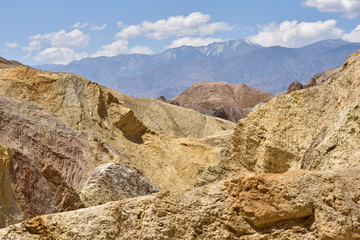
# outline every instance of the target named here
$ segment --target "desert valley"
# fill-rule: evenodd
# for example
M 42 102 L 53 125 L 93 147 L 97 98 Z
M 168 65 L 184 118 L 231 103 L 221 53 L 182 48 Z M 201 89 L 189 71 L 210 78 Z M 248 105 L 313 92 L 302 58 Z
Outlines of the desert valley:
M 210 0 L 94 1 L 18 1 L 1 1 L 0 29 L 0 240 L 360 240 L 360 0 L 243 0 L 214 1 Z
M 2 58 L 0 74 L 1 188 L 0 235 L 2 239 L 360 239 L 360 194 L 359 169 L 360 113 L 359 109 L 360 79 L 360 50 L 349 56 L 340 69 L 318 76 L 305 85 L 293 83 L 286 92 L 274 96 L 242 85 L 231 85 L 224 83 L 196 85 L 171 101 L 131 97 L 73 74 L 45 72 Z M 231 102 L 229 92 L 223 95 L 227 97 L 222 103 L 216 89 L 242 94 L 242 102 L 235 93 L 236 102 L 252 107 L 247 116 L 236 123 L 195 111 L 196 106 L 211 104 L 210 110 Z

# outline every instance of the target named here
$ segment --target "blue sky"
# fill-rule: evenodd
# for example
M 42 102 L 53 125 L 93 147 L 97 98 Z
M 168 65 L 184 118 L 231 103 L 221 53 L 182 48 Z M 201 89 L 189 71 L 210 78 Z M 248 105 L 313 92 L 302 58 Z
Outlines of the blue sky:
M 0 56 L 30 65 L 53 63 L 65 64 L 86 57 L 109 56 L 132 53 L 157 54 L 169 48 L 184 45 L 202 46 L 215 41 L 221 41 L 245 38 L 264 46 L 280 45 L 286 47 L 300 47 L 310 43 L 324 39 L 335 38 L 356 42 L 360 42 L 360 0 L 203 0 L 137 0 L 127 1 L 61 0 L 35 0 L 31 1 L 19 0 L 0 0 Z

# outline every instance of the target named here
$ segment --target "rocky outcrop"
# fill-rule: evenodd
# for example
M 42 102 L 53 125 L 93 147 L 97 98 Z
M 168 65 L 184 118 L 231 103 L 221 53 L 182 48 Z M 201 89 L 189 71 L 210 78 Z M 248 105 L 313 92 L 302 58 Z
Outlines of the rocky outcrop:
M 151 185 L 141 172 L 134 168 L 124 166 L 120 164 L 112 163 L 107 163 L 97 167 L 92 171 L 90 176 L 80 194 L 82 201 L 88 206 L 93 206 L 102 204 L 110 201 L 114 201 L 122 199 L 152 194 L 158 191 L 155 186 Z
M 356 156 L 360 153 L 353 144 L 359 141 L 358 126 L 359 111 L 360 77 L 360 62 L 359 51 L 350 56 L 336 76 L 316 87 L 293 92 L 287 95 L 279 95 L 258 110 L 248 115 L 246 119 L 239 121 L 233 136 L 234 148 L 232 160 L 239 163 L 239 168 L 244 168 L 251 172 L 284 172 L 288 170 L 297 168 L 325 170 L 351 167 L 359 164 Z
M 332 68 L 334 69 L 330 69 L 322 73 L 316 75 L 310 79 L 306 85 L 301 84 L 299 81 L 296 81 L 290 84 L 288 88 L 285 92 L 285 94 L 288 94 L 294 91 L 308 88 L 312 87 L 317 86 L 334 77 L 339 73 L 340 69 L 341 68 Z
M 44 214 L 54 213 L 78 209 L 85 206 L 81 201 L 79 196 L 76 192 L 73 187 L 66 183 L 60 173 L 50 165 L 44 164 L 41 160 L 37 160 L 25 155 L 17 150 L 1 147 L 2 156 L 0 160 L 2 168 L 1 175 L 2 182 L 1 187 L 1 196 L 0 227 L 4 227 L 8 225 L 16 223 L 22 220 Z
M 5 96 L 0 96 L 0 142 L 3 146 L 1 170 L 3 182 L 1 189 L 3 202 L 0 215 L 5 219 L 0 222 L 1 227 L 18 221 L 43 214 L 53 213 L 72 210 L 85 207 L 76 191 L 82 188 L 87 173 L 96 165 L 96 158 L 105 157 L 103 151 L 90 144 L 96 141 L 85 132 L 73 131 L 60 120 L 48 114 L 45 110 L 35 103 L 19 101 Z M 117 154 L 108 152 L 107 157 L 114 156 Z
M 264 174 L 252 177 L 240 177 L 195 189 L 182 194 L 176 194 L 167 192 L 110 203 L 82 210 L 53 215 L 40 216 L 5 229 L 0 229 L 0 235 L 5 239 L 14 239 L 18 238 L 31 239 L 47 238 L 52 239 L 198 239 L 351 239 L 360 239 L 359 207 L 360 187 L 358 177 L 360 169 L 356 167 L 351 169 L 323 172 L 312 172 L 301 170 L 291 171 L 285 174 Z
M 22 152 L 25 156 L 30 156 L 43 162 L 41 165 L 48 165 L 60 172 L 67 183 L 77 189 L 81 188 L 85 180 L 84 178 L 87 172 L 91 170 L 96 164 L 96 158 L 102 157 L 105 161 L 105 154 L 98 150 L 89 143 L 97 141 L 86 132 L 74 131 L 59 119 L 52 116 L 38 105 L 32 102 L 19 101 L 5 96 L 0 96 L 0 135 L 1 133 L 0 143 L 11 148 L 17 149 Z M 115 152 L 111 153 L 106 157 L 110 160 L 110 155 L 117 156 Z
M 188 89 L 184 92 L 178 96 L 174 98 L 181 105 L 188 108 L 202 110 L 207 110 L 219 107 L 229 107 L 246 108 L 254 106 L 260 102 L 267 101 L 273 97 L 273 94 L 263 92 L 257 89 L 247 86 L 243 84 L 235 85 L 224 82 L 219 82 L 211 83 L 201 82 L 193 85 Z
M 193 85 L 183 93 L 175 97 L 172 101 L 178 102 L 180 106 L 187 108 L 193 109 L 205 114 L 229 120 L 235 122 L 244 117 L 251 112 L 253 107 L 261 102 L 266 102 L 271 99 L 274 95 L 270 93 L 266 93 L 254 88 L 247 86 L 243 84 L 235 85 L 224 82 L 207 83 L 203 82 Z

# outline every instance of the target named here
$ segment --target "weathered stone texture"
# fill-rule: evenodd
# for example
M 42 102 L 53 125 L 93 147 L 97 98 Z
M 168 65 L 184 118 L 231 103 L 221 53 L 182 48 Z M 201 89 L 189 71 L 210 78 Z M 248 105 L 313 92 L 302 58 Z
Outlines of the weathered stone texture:
M 112 163 L 107 163 L 97 167 L 92 171 L 88 180 L 86 181 L 85 186 L 81 191 L 80 196 L 83 202 L 88 206 L 93 206 L 102 204 L 110 201 L 114 201 L 122 199 L 152 194 L 158 191 L 155 186 L 149 185 L 149 180 L 144 177 L 143 174 L 136 169 L 132 168 L 131 166 L 127 167 L 120 164 Z
M 338 74 L 331 79 L 316 87 L 293 92 L 289 94 L 277 96 L 257 111 L 252 113 L 238 123 L 233 136 L 234 146 L 232 160 L 252 172 L 283 172 L 288 170 L 301 168 L 322 170 L 344 168 L 358 165 L 359 148 L 355 146 L 360 140 L 358 120 L 359 116 L 360 72 L 360 64 L 359 51 L 350 56 Z
M 40 237 L 52 239 L 190 239 L 342 239 L 359 239 L 360 235 L 359 203 L 360 195 L 359 175 L 360 169 L 357 167 L 343 170 L 323 172 L 311 172 L 303 170 L 291 171 L 285 174 L 264 174 L 252 177 L 240 177 L 195 189 L 181 194 L 165 192 L 143 197 L 129 199 L 80 210 L 58 214 L 41 216 L 7 228 L 0 230 L 0 234 L 5 239 L 19 238 L 36 239 Z

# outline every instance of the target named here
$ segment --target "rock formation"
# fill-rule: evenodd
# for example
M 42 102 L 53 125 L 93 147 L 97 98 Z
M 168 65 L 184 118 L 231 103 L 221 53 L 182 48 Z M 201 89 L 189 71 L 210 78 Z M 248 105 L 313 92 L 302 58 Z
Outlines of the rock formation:
M 263 92 L 257 89 L 247 86 L 243 84 L 235 85 L 224 82 L 220 82 L 210 83 L 202 82 L 193 85 L 183 93 L 175 97 L 173 101 L 178 102 L 180 106 L 187 108 L 193 109 L 205 114 L 229 120 L 235 122 L 244 117 L 252 111 L 252 107 L 260 103 L 269 101 L 274 95 L 270 93 Z
M 116 163 L 107 163 L 99 166 L 94 169 L 81 192 L 80 196 L 83 203 L 87 206 L 93 206 L 102 204 L 110 201 L 114 201 L 122 199 L 145 195 L 157 192 L 158 190 L 153 186 L 146 181 L 148 181 L 141 172 L 134 168 L 130 168 Z
M 360 187 L 358 177 L 360 170 L 358 166 L 351 169 L 321 172 L 300 170 L 291 171 L 284 174 L 263 174 L 252 177 L 239 177 L 226 181 L 222 181 L 212 185 L 200 187 L 182 194 L 163 192 L 148 196 L 123 200 L 81 210 L 52 215 L 43 215 L 4 229 L 0 229 L 0 235 L 5 239 L 40 239 L 119 239 L 259 239 L 359 239 L 360 235 L 359 209 Z
M 63 121 L 65 125 L 52 132 L 78 133 L 72 138 L 75 145 L 81 143 L 86 132 L 88 139 L 98 138 L 85 143 L 83 154 L 88 147 L 102 149 L 91 153 L 96 162 L 91 168 L 92 161 L 83 165 L 84 181 L 65 177 L 61 190 L 76 194 L 72 189 L 82 190 L 76 199 L 88 199 L 86 206 L 106 202 L 105 204 L 72 211 L 38 216 L 0 230 L 1 239 L 239 239 L 338 239 L 355 240 L 360 238 L 360 157 L 360 99 L 360 50 L 350 56 L 336 75 L 320 85 L 277 96 L 238 122 L 232 135 L 227 131 L 210 132 L 205 126 L 221 120 L 208 117 L 208 122 L 199 125 L 203 130 L 196 133 L 197 138 L 184 138 L 189 135 L 178 114 L 182 114 L 190 120 L 201 119 L 190 115 L 199 113 L 151 99 L 137 99 L 100 87 L 102 93 L 97 95 L 86 95 L 89 99 L 87 103 L 82 103 L 83 115 L 77 119 L 64 116 L 67 105 L 63 94 L 56 110 L 64 114 L 55 116 L 57 112 L 34 97 L 36 103 L 4 97 L 1 102 L 12 102 L 21 109 L 16 113 L 10 108 L 0 108 L 4 116 L 21 116 L 34 126 L 30 129 L 23 127 L 23 136 L 30 136 L 36 124 Z M 2 185 L 0 199 L 5 218 L 0 218 L 7 225 L 22 219 L 20 204 L 13 189 L 18 184 L 12 184 L 14 172 L 8 158 L 18 151 L 30 156 L 42 172 L 47 162 L 46 157 L 36 157 L 42 155 L 5 139 L 15 139 L 12 132 L 7 138 L 1 134 L 0 148 Z M 14 71 L 24 70 L 20 68 L 0 70 L 0 79 L 7 79 L 6 83 L 0 82 L 1 91 L 10 95 L 9 80 Z M 163 113 L 145 113 L 157 108 L 167 113 L 154 131 L 155 119 Z M 177 126 L 183 131 L 178 133 L 170 123 L 161 129 L 166 118 L 182 124 Z M 123 133 L 121 129 L 131 129 L 141 142 L 137 142 Z M 99 108 L 87 109 L 86 104 L 101 105 L 102 121 L 97 120 Z M 72 91 L 78 97 L 90 91 L 82 87 Z M 55 165 L 48 166 L 65 176 L 59 164 L 53 159 Z M 109 190 L 121 201 L 108 202 Z M 10 124 L 5 132 L 10 132 L 13 127 L 10 120 L 5 120 L 2 125 Z M 17 80 L 21 75 L 24 82 L 35 78 L 17 74 Z M 27 89 L 22 84 L 10 92 Z M 30 122 L 32 118 L 39 119 L 38 115 L 44 115 L 37 123 Z M 33 135 L 29 140 L 36 141 L 40 136 Z M 44 173 L 44 183 L 51 182 Z M 137 188 L 131 188 L 130 179 L 134 182 Z M 94 84 L 78 78 L 88 86 Z M 60 82 L 56 93 L 62 93 Z M 85 123 L 93 128 L 84 130 Z M 112 185 L 113 181 L 119 181 L 120 185 Z M 159 192 L 143 197 L 145 193 Z M 37 72 L 37 76 L 50 73 Z M 90 103 L 98 99 L 101 104 Z M 61 82 L 59 75 L 55 75 L 57 81 Z M 172 107 L 176 109 L 178 113 L 171 112 Z M 97 197 L 97 192 L 106 198 Z M 38 92 L 32 96 L 42 96 Z M 143 100 L 149 108 L 142 105 Z M 57 149 L 52 148 L 49 154 Z M 103 158 L 95 157 L 102 154 Z M 62 197 L 61 191 L 56 192 Z
M 10 66 L 0 70 L 0 144 L 5 155 L 1 160 L 1 174 L 5 188 L 1 196 L 0 227 L 39 215 L 71 210 L 130 197 L 149 194 L 161 190 L 181 191 L 192 187 L 196 180 L 195 176 L 198 168 L 219 163 L 225 148 L 212 145 L 197 138 L 220 138 L 231 135 L 234 124 L 209 117 L 193 111 L 148 99 L 136 99 L 106 88 L 75 75 L 63 73 L 59 74 L 40 71 L 24 66 L 14 66 Z
M 246 170 L 257 172 L 284 172 L 288 170 L 301 168 L 308 169 L 326 170 L 356 166 L 358 162 L 356 157 L 358 149 L 352 145 L 359 140 L 357 123 L 360 87 L 360 69 L 359 52 L 356 52 L 346 61 L 338 74 L 334 77 L 317 87 L 296 91 L 286 95 L 279 95 L 258 110 L 248 115 L 247 119 L 238 123 L 233 136 L 234 147 L 233 156 L 234 161 L 238 161 Z
M 299 81 L 296 81 L 290 84 L 288 88 L 285 92 L 286 94 L 290 93 L 294 91 L 308 88 L 313 87 L 319 85 L 337 75 L 340 70 L 340 68 L 332 68 L 334 69 L 330 69 L 322 73 L 316 75 L 310 79 L 306 85 L 301 84 Z

